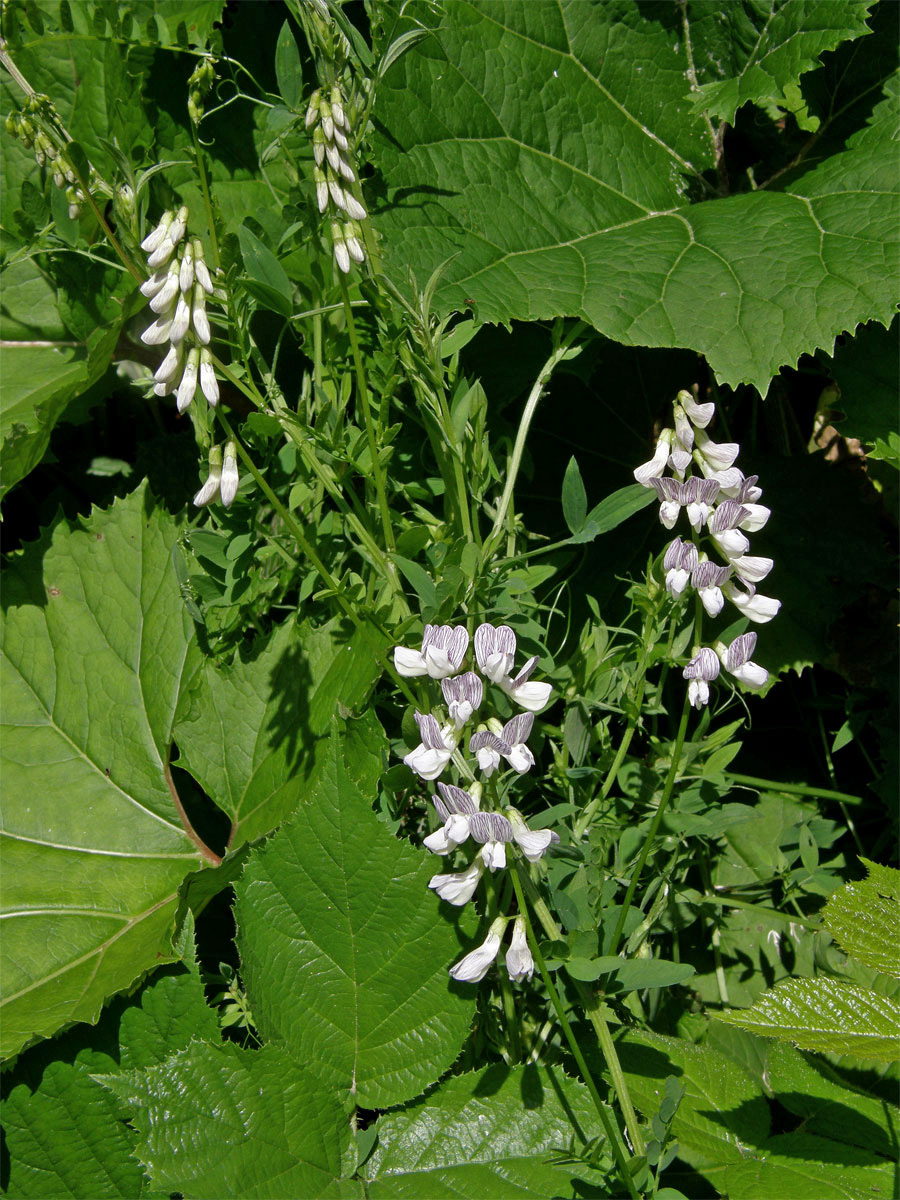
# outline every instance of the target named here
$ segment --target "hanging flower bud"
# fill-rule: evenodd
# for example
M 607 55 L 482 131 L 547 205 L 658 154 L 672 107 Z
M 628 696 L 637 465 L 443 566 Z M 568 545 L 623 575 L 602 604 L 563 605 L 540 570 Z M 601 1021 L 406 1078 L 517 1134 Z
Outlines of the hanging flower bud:
M 343 235 L 343 231 L 340 223 L 336 221 L 331 223 L 331 235 L 333 243 L 333 248 L 335 260 L 340 270 L 344 273 L 349 273 L 350 269 L 350 259 L 348 249 Z
M 220 489 L 223 506 L 229 508 L 235 498 L 239 484 L 239 477 L 236 454 L 236 447 L 233 440 L 229 440 L 225 445 Z
M 176 405 L 179 413 L 184 412 L 192 401 L 195 393 L 198 379 L 199 359 L 199 351 L 196 347 L 189 351 L 186 365 L 176 393 Z
M 191 242 L 195 278 L 207 294 L 212 294 L 214 290 L 213 285 L 206 263 L 202 244 L 198 238 L 194 238 Z
M 528 945 L 526 929 L 524 918 L 520 915 L 515 918 L 510 947 L 507 952 L 505 961 L 510 980 L 516 982 L 532 977 L 534 970 L 534 961 Z
M 202 344 L 207 345 L 211 339 L 210 328 L 205 307 L 205 291 L 200 283 L 194 284 L 191 306 L 191 319 L 196 336 Z
M 210 406 L 215 407 L 219 400 L 219 388 L 215 374 L 210 351 L 205 347 L 200 350 L 200 369 L 199 373 L 201 390 Z
M 508 918 L 499 916 L 491 925 L 485 941 L 469 953 L 450 969 L 450 976 L 461 982 L 479 982 L 485 975 L 498 954 Z
M 194 506 L 202 506 L 210 503 L 219 493 L 222 470 L 222 452 L 220 447 L 212 446 L 209 451 L 209 472 L 207 480 L 193 498 Z

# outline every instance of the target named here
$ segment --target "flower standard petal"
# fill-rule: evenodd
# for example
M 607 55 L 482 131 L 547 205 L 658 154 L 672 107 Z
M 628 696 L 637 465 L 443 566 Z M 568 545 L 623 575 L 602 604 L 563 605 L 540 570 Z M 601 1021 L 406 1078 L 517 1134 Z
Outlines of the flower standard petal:
M 643 486 L 652 486 L 650 481 L 661 476 L 666 467 L 674 439 L 674 429 L 664 429 L 660 435 L 652 458 L 634 470 L 633 474 L 636 481 Z
M 534 962 L 528 944 L 525 923 L 521 915 L 516 917 L 513 929 L 510 947 L 506 955 L 505 961 L 510 980 L 514 982 L 532 978 L 534 969 Z
M 756 623 L 766 623 L 774 618 L 781 608 L 781 601 L 759 594 L 753 585 L 749 585 L 751 590 L 745 592 L 734 583 L 730 581 L 724 589 L 725 595 L 739 610 L 743 615 Z
M 394 665 L 399 675 L 406 677 L 419 677 L 427 674 L 427 667 L 422 652 L 397 645 L 394 649 Z
M 460 907 L 467 903 L 474 894 L 484 870 L 484 866 L 480 857 L 476 856 L 472 864 L 464 870 L 459 872 L 435 875 L 431 879 L 428 886 L 437 893 L 440 898 L 455 906 Z

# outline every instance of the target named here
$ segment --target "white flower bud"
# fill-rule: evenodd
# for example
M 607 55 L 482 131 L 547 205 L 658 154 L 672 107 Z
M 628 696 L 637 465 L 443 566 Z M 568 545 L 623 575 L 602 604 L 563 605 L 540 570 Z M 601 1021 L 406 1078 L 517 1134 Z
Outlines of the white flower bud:
M 189 242 L 185 247 L 182 256 L 179 274 L 179 286 L 182 293 L 188 293 L 193 286 L 194 274 L 193 251 L 191 244 Z
M 180 342 L 184 337 L 189 327 L 191 312 L 186 297 L 180 293 L 169 333 L 170 340 L 174 343 Z
M 182 359 L 182 345 L 172 345 L 162 362 L 155 372 L 154 377 L 158 384 L 170 384 L 179 372 Z
M 176 393 L 176 405 L 179 413 L 184 412 L 190 404 L 195 394 L 198 379 L 199 351 L 195 348 L 189 352 L 186 366 Z
M 516 916 L 510 947 L 507 952 L 505 961 L 510 980 L 517 981 L 531 978 L 534 970 L 534 961 L 528 945 L 525 923 L 523 916 Z
M 205 291 L 200 283 L 194 285 L 191 309 L 191 317 L 194 330 L 199 341 L 205 345 L 209 343 L 211 337 L 209 324 L 205 308 Z
M 168 232 L 168 238 L 175 247 L 182 239 L 186 229 L 189 212 L 187 206 L 181 206 L 172 222 Z
M 212 362 L 212 357 L 209 350 L 205 347 L 201 350 L 200 359 L 200 387 L 209 405 L 214 408 L 219 402 L 219 389 Z
M 166 238 L 170 225 L 174 219 L 174 215 L 171 210 L 166 210 L 161 218 L 159 223 L 144 239 L 141 243 L 141 248 L 149 254 L 157 250 Z
M 149 305 L 152 311 L 159 313 L 169 308 L 175 299 L 179 286 L 178 263 L 173 263 L 169 266 L 164 284 L 156 294 L 151 298 Z
M 317 89 L 311 96 L 305 117 L 305 125 L 306 129 L 310 129 L 316 122 L 319 116 L 319 105 L 321 97 L 320 93 Z
M 348 190 L 343 191 L 344 202 L 343 207 L 348 216 L 353 220 L 358 221 L 364 220 L 367 216 L 367 211 Z
M 236 458 L 236 450 L 235 443 L 230 440 L 225 446 L 220 489 L 222 503 L 227 508 L 231 506 L 237 492 L 239 484 L 239 476 Z
M 159 315 L 155 321 L 142 332 L 141 339 L 146 345 L 159 345 L 169 340 L 173 326 L 174 307 Z
M 195 278 L 201 285 L 207 294 L 212 294 L 214 290 L 213 285 L 205 260 L 202 244 L 198 238 L 194 238 L 191 243 L 193 251 L 193 261 Z
M 331 164 L 334 169 L 338 170 L 345 180 L 351 183 L 355 182 L 356 176 L 348 161 L 343 156 L 339 155 L 337 165 Z
M 208 504 L 219 494 L 222 468 L 222 453 L 220 447 L 212 446 L 209 452 L 209 474 L 207 480 L 193 498 L 194 505 L 201 506 Z

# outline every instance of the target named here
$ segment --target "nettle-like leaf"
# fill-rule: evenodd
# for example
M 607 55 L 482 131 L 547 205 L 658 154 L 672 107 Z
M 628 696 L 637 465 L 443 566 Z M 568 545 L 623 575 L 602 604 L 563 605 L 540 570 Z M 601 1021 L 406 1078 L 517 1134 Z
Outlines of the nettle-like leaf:
M 343 1155 L 351 1139 L 349 1123 L 337 1099 L 283 1046 L 268 1046 L 253 1052 L 229 1044 L 217 1046 L 196 1042 L 150 1070 L 103 1077 L 104 1084 L 127 1105 L 138 1108 L 133 1120 L 137 1135 L 136 1151 L 157 1190 L 214 1200 L 222 1196 L 259 1197 L 361 1197 L 360 1185 L 340 1179 Z
M 883 1200 L 893 1192 L 896 1165 L 869 1151 L 831 1141 L 802 1132 L 774 1136 L 761 1146 L 756 1159 L 728 1165 L 724 1172 L 722 1191 L 732 1200 L 756 1200 L 760 1197 L 782 1196 L 797 1200 Z
M 362 1168 L 369 1200 L 414 1200 L 426 1196 L 431 1200 L 496 1198 L 563 1197 L 607 1194 L 594 1187 L 600 1176 L 565 1151 L 575 1139 L 579 1149 L 602 1132 L 585 1085 L 566 1077 L 557 1067 L 508 1068 L 498 1064 L 480 1072 L 451 1077 L 426 1097 L 378 1120 L 376 1147 Z
M 473 301 L 482 321 L 580 316 L 608 337 L 628 345 L 689 347 L 705 355 L 720 381 L 752 384 L 764 394 L 774 373 L 864 320 L 891 321 L 895 299 L 897 199 L 893 121 L 887 109 L 874 111 L 864 144 L 831 157 L 779 193 L 767 190 L 715 199 L 703 176 L 713 165 L 713 144 L 705 118 L 691 111 L 684 32 L 646 18 L 641 7 L 534 0 L 529 4 L 456 0 L 431 38 L 419 42 L 392 67 L 378 92 L 376 152 L 389 200 L 377 218 L 387 263 L 399 277 L 411 265 L 420 281 L 445 262 L 435 305 L 445 313 Z M 704 202 L 685 203 L 689 190 Z
M 900 871 L 875 864 L 862 859 L 869 872 L 867 879 L 840 887 L 829 899 L 823 914 L 824 925 L 846 953 L 879 972 L 900 978 L 900 949 L 896 935 L 900 927 Z
M 192 917 L 188 911 L 177 948 L 184 953 L 185 964 L 163 968 L 133 999 L 115 1001 L 106 1009 L 96 1027 L 80 1025 L 60 1037 L 45 1042 L 24 1053 L 4 1079 L 4 1098 L 0 1110 L 11 1164 L 6 1194 L 27 1197 L 91 1196 L 139 1198 L 144 1186 L 143 1172 L 133 1155 L 135 1134 L 124 1122 L 131 1112 L 92 1076 L 155 1065 L 199 1036 L 218 1041 L 218 1022 L 214 1011 L 207 1006 L 194 954 Z
M 765 992 L 751 1009 L 726 1013 L 716 1018 L 762 1035 L 792 1042 L 799 1048 L 890 1061 L 900 1059 L 900 1002 L 858 985 L 821 977 L 814 979 L 790 979 Z
M 761 1088 L 743 1068 L 713 1048 L 641 1031 L 629 1031 L 616 1042 L 620 1060 L 633 1101 L 648 1118 L 657 1112 L 665 1091 L 663 1082 L 668 1075 L 675 1075 L 686 1089 L 672 1123 L 672 1135 L 678 1141 L 680 1158 L 699 1169 L 742 1160 L 746 1148 L 758 1145 L 768 1137 L 770 1128 L 769 1108 Z
M 316 784 L 295 818 L 251 857 L 237 888 L 236 916 L 243 977 L 260 1034 L 284 1042 L 297 1063 L 314 1063 L 328 1086 L 353 1094 L 358 1105 L 375 1108 L 400 1103 L 419 1093 L 452 1064 L 467 1033 L 474 1009 L 474 989 L 451 983 L 447 970 L 461 947 L 457 927 L 442 914 L 427 886 L 435 860 L 393 837 L 371 810 L 382 765 L 381 754 L 362 753 L 367 760 L 364 777 L 350 778 L 342 739 L 334 732 Z
M 694 112 L 732 123 L 738 108 L 748 102 L 763 106 L 783 103 L 786 89 L 798 83 L 800 76 L 818 66 L 818 55 L 843 43 L 870 33 L 865 20 L 876 0 L 750 0 L 738 0 L 732 3 L 710 6 L 706 12 L 700 11 L 701 21 L 694 21 L 689 8 L 691 38 L 700 79 L 715 74 L 731 76 L 714 82 L 701 83 L 692 99 Z M 704 51 L 720 48 L 726 41 L 731 51 L 727 65 Z M 716 27 L 709 47 L 705 42 L 704 33 L 710 24 Z
M 169 559 L 180 528 L 143 486 L 111 508 L 56 527 L 8 563 L 3 587 L 4 649 L 2 658 L 4 807 L 2 1054 L 13 1054 L 35 1036 L 47 1036 L 69 1021 L 95 1020 L 105 998 L 172 956 L 171 939 L 179 886 L 187 873 L 214 859 L 191 830 L 170 789 L 167 767 L 168 747 L 179 702 L 198 665 L 196 644 Z

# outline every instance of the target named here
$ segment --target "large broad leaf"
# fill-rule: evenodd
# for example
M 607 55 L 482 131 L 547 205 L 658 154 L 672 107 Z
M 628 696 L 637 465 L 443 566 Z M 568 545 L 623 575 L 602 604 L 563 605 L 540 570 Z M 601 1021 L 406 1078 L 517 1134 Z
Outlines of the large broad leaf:
M 105 1084 L 124 1102 L 139 1109 L 133 1120 L 138 1136 L 136 1151 L 157 1190 L 216 1200 L 225 1196 L 281 1200 L 285 1197 L 361 1197 L 360 1185 L 340 1180 L 342 1156 L 351 1139 L 349 1124 L 339 1102 L 322 1088 L 322 1081 L 299 1065 L 284 1047 L 265 1047 L 259 1051 L 242 1050 L 233 1045 L 213 1046 L 197 1042 L 150 1070 L 104 1078 Z
M 787 87 L 798 84 L 801 75 L 817 66 L 820 53 L 871 32 L 864 21 L 875 0 L 751 0 L 734 0 L 730 3 L 706 6 L 706 12 L 698 8 L 698 15 L 709 25 L 715 25 L 718 44 L 727 43 L 731 52 L 728 64 L 711 56 L 697 55 L 700 79 L 715 74 L 728 76 L 715 82 L 701 83 L 693 99 L 694 110 L 731 123 L 738 108 L 745 103 L 774 104 L 783 99 Z M 691 31 L 694 42 L 703 41 L 703 24 L 691 20 Z
M 751 1009 L 727 1013 L 717 1018 L 759 1034 L 792 1042 L 800 1048 L 891 1061 L 900 1059 L 900 1003 L 863 987 L 822 977 L 815 979 L 792 979 L 780 984 L 766 992 Z
M 765 1082 L 781 1106 L 802 1119 L 805 1131 L 892 1157 L 900 1141 L 900 1109 L 894 1104 L 849 1085 L 824 1057 L 801 1052 L 784 1043 L 769 1042 L 765 1063 Z
M 575 1138 L 579 1148 L 602 1132 L 586 1088 L 554 1067 L 510 1069 L 499 1064 L 477 1073 L 452 1077 L 424 1099 L 380 1118 L 377 1125 L 377 1145 L 362 1170 L 370 1200 L 433 1200 L 529 1198 L 603 1196 L 609 1193 L 594 1186 L 593 1172 L 566 1154 L 558 1164 L 552 1160 Z
M 541 319 L 563 315 L 581 316 L 610 338 L 631 345 L 688 347 L 705 354 L 718 377 L 730 384 L 753 383 L 763 394 L 776 371 L 866 320 L 891 321 L 896 291 L 897 185 L 890 109 L 876 110 L 865 146 L 832 157 L 781 193 L 765 190 L 686 205 L 689 189 L 700 199 L 712 195 L 702 177 L 712 164 L 710 129 L 700 114 L 691 114 L 684 31 L 643 17 L 644 6 L 545 0 L 473 3 L 459 0 L 448 7 L 436 34 L 413 47 L 388 73 L 376 105 L 377 155 L 387 188 L 387 204 L 378 217 L 386 261 L 399 278 L 411 264 L 422 281 L 441 263 L 448 264 L 435 300 L 444 312 L 474 301 L 479 320 Z
M 745 1147 L 757 1145 L 768 1136 L 770 1125 L 769 1108 L 761 1089 L 751 1076 L 733 1061 L 711 1048 L 649 1033 L 631 1031 L 617 1042 L 619 1056 L 634 1103 L 648 1118 L 657 1112 L 665 1093 L 664 1079 L 673 1074 L 686 1089 L 672 1124 L 672 1132 L 679 1144 L 681 1158 L 699 1169 L 742 1160 Z
M 169 559 L 180 528 L 143 487 L 110 508 L 70 524 L 63 522 L 8 564 L 3 591 L 5 620 L 2 685 L 4 707 L 3 758 L 3 1055 L 13 1053 L 35 1036 L 46 1036 L 72 1020 L 95 1020 L 104 999 L 172 955 L 170 938 L 181 880 L 213 857 L 192 833 L 167 781 L 168 744 L 179 701 L 198 664 L 195 641 Z
M 328 1084 L 351 1093 L 362 1107 L 386 1107 L 418 1094 L 452 1064 L 467 1033 L 474 1009 L 473 989 L 452 984 L 447 972 L 461 946 L 456 926 L 447 919 L 427 885 L 436 860 L 391 836 L 372 811 L 382 756 L 363 749 L 364 771 L 359 773 L 359 750 L 347 750 L 335 733 L 315 789 L 295 817 L 260 850 L 253 853 L 237 889 L 236 919 L 244 980 L 260 1033 L 270 1039 L 283 1039 L 296 1062 L 313 1062 Z M 345 761 L 350 753 L 358 762 L 352 779 Z
M 60 1196 L 127 1197 L 136 1199 L 143 1193 L 143 1172 L 133 1156 L 135 1133 L 124 1123 L 130 1112 L 91 1076 L 154 1065 L 200 1036 L 218 1040 L 218 1022 L 214 1011 L 205 1004 L 203 987 L 194 955 L 192 916 L 188 912 L 178 946 L 185 956 L 185 964 L 162 968 L 134 999 L 112 1002 L 95 1027 L 80 1025 L 58 1038 L 46 1041 L 23 1054 L 5 1079 L 2 1119 L 9 1151 L 10 1173 L 6 1186 L 9 1196 L 56 1198 Z
M 789 1197 L 793 1200 L 883 1200 L 894 1193 L 896 1165 L 870 1152 L 830 1141 L 800 1131 L 773 1137 L 760 1148 L 758 1159 L 728 1166 L 724 1173 L 723 1190 L 731 1200 L 758 1200 L 762 1197 Z
M 823 917 L 826 927 L 847 954 L 878 971 L 900 979 L 900 949 L 897 938 L 900 918 L 900 871 L 871 864 L 865 864 L 875 870 L 867 879 L 841 887 L 829 898 Z

